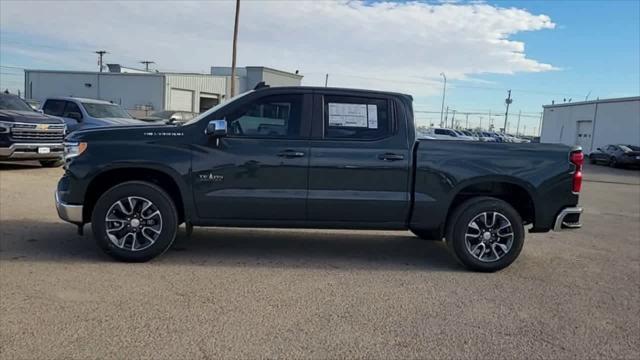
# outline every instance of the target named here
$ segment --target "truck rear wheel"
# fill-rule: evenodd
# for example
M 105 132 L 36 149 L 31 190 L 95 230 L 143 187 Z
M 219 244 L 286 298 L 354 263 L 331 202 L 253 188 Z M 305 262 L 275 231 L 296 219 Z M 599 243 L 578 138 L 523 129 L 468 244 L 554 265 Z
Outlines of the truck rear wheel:
M 515 261 L 522 249 L 524 243 L 525 233 L 522 219 L 518 212 L 509 204 L 499 199 L 490 197 L 477 197 L 468 200 L 458 206 L 449 219 L 447 226 L 446 239 L 448 247 L 459 262 L 469 269 L 476 271 L 491 272 L 500 270 L 508 266 Z
M 131 262 L 144 262 L 162 254 L 170 247 L 176 237 L 178 218 L 175 206 L 169 195 L 161 188 L 153 184 L 140 181 L 130 181 L 115 186 L 107 191 L 98 199 L 92 214 L 92 225 L 94 237 L 98 245 L 103 251 L 117 260 Z

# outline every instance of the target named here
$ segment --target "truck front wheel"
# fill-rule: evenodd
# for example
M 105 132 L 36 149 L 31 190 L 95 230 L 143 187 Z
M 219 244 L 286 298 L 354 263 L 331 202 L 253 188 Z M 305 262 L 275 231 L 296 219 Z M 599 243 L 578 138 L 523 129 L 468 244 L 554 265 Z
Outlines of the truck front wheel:
M 447 226 L 446 237 L 447 245 L 458 261 L 471 270 L 486 272 L 498 271 L 508 266 L 515 261 L 522 249 L 524 243 L 525 233 L 522 219 L 518 212 L 509 204 L 502 200 L 490 197 L 477 197 L 468 200 L 458 206 L 449 219 Z
M 103 251 L 117 260 L 131 262 L 144 262 L 162 254 L 170 247 L 176 236 L 178 221 L 177 211 L 171 198 L 162 188 L 150 183 L 139 181 L 130 181 L 115 186 L 108 190 L 98 199 L 92 214 L 92 225 L 94 237 L 98 245 Z

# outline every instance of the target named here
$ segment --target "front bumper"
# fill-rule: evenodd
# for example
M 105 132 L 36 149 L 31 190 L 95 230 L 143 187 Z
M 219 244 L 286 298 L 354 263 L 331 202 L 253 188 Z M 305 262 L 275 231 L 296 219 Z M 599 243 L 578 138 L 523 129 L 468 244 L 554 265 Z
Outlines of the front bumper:
M 73 205 L 62 202 L 59 194 L 56 190 L 55 197 L 56 207 L 58 214 L 61 219 L 71 223 L 78 224 L 83 224 L 83 205 Z
M 582 224 L 580 222 L 580 216 L 583 210 L 582 208 L 576 207 L 569 207 L 563 209 L 556 218 L 553 230 L 555 231 L 559 231 L 567 229 L 574 229 L 581 228 Z
M 62 143 L 15 143 L 7 147 L 0 147 L 0 159 L 7 160 L 30 160 L 53 159 L 58 159 L 63 157 L 64 147 Z M 49 148 L 49 153 L 40 153 L 39 148 Z

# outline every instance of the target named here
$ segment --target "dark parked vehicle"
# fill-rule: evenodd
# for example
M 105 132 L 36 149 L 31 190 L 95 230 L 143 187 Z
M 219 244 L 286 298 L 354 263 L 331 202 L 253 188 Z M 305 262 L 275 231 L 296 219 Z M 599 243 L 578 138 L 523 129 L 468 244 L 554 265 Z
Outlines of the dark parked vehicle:
M 598 147 L 596 152 L 592 152 L 589 156 L 590 163 L 595 164 L 599 163 L 602 164 L 606 164 L 613 167 L 632 166 L 640 166 L 640 147 L 632 145 L 617 144 L 619 145 L 608 145 L 603 149 Z
M 62 165 L 63 141 L 65 134 L 65 125 L 62 119 L 46 115 L 36 111 L 27 103 L 17 96 L 3 93 L 0 96 L 0 161 L 15 160 L 38 160 L 42 166 L 49 167 Z
M 215 107 L 184 125 L 103 128 L 72 133 L 66 140 L 66 172 L 59 182 L 56 194 L 57 210 L 62 219 L 80 225 L 91 222 L 97 245 L 112 257 L 126 261 L 146 261 L 165 252 L 175 240 L 178 225 L 185 222 L 188 233 L 196 226 L 379 229 L 411 229 L 419 238 L 440 240 L 444 237 L 454 256 L 469 269 L 494 272 L 509 265 L 518 257 L 524 243 L 526 224 L 531 232 L 579 228 L 581 209 L 577 207 L 581 181 L 582 151 L 562 145 L 497 144 L 416 139 L 411 96 L 396 93 L 317 87 L 278 87 L 253 90 Z

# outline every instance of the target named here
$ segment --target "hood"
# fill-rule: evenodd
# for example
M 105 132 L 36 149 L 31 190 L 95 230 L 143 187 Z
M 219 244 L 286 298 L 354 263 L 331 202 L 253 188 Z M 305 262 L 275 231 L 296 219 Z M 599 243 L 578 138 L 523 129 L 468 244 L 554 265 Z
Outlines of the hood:
M 142 126 L 121 125 L 115 124 L 112 126 L 103 126 L 86 128 L 75 131 L 69 134 L 66 139 L 68 141 L 93 141 L 97 140 L 120 141 L 126 141 L 155 140 L 162 138 L 180 137 L 184 136 L 184 127 L 173 125 L 165 125 L 151 124 L 140 121 Z
M 65 122 L 62 119 L 57 117 L 51 116 L 34 111 L 1 110 L 0 111 L 0 121 L 11 122 L 29 123 L 54 124 L 60 124 Z
M 147 125 L 149 124 L 145 122 L 140 120 L 129 118 L 100 118 L 96 120 L 98 120 L 108 125 Z

